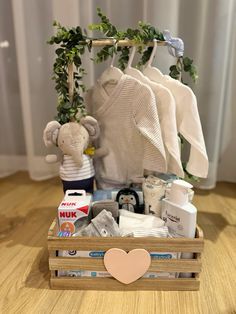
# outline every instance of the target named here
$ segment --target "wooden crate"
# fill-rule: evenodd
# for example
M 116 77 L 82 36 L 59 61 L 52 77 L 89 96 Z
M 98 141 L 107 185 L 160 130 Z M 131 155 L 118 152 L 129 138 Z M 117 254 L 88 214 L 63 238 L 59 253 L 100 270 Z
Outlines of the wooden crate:
M 48 234 L 49 268 L 51 272 L 50 284 L 52 289 L 69 289 L 92 290 L 199 290 L 200 283 L 199 274 L 201 270 L 201 254 L 204 246 L 203 233 L 198 226 L 196 230 L 196 236 L 194 239 L 180 238 L 158 238 L 154 237 L 140 238 L 129 238 L 113 237 L 109 238 L 105 237 L 69 237 L 67 238 L 57 237 L 58 228 L 56 218 L 50 227 Z M 106 271 L 102 258 L 68 257 L 61 257 L 57 256 L 57 250 L 102 251 L 106 251 L 111 248 L 119 248 L 128 251 L 138 248 L 143 248 L 150 252 L 190 252 L 195 253 L 193 259 L 168 259 L 163 260 L 157 259 L 152 259 L 150 267 L 148 271 L 153 272 L 176 272 L 193 273 L 193 278 L 176 278 L 172 279 L 152 278 L 141 278 L 131 284 L 125 285 L 113 278 L 72 277 L 57 277 L 57 270 L 79 270 L 102 271 Z

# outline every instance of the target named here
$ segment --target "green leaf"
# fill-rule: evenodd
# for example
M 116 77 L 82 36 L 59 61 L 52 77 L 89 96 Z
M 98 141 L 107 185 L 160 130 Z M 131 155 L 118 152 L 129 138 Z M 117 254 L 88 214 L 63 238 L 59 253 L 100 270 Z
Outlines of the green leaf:
M 68 102 L 64 104 L 63 105 L 63 109 L 65 109 L 66 110 L 71 108 L 71 104 Z
M 74 64 L 78 67 L 80 66 L 82 62 L 81 63 L 81 58 L 77 55 L 75 55 L 73 59 Z
M 55 53 L 59 56 L 60 55 L 64 52 L 64 49 L 63 48 L 60 48 L 56 49 Z
M 170 66 L 169 70 L 172 71 L 176 69 L 176 65 L 171 65 L 173 66 Z
M 189 59 L 191 58 L 185 57 L 184 56 L 183 61 L 184 66 L 190 66 L 193 62 L 193 60 Z

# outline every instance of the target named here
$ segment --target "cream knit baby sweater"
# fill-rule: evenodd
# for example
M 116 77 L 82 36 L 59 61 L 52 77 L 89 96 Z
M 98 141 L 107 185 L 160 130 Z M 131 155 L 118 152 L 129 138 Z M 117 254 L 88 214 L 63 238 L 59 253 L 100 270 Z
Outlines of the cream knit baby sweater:
M 181 161 L 180 154 L 179 140 L 178 138 L 176 116 L 176 106 L 174 98 L 171 93 L 167 88 L 160 84 L 156 83 L 152 81 L 146 77 L 139 71 L 134 68 L 130 67 L 125 69 L 125 73 L 137 79 L 144 84 L 147 84 L 152 90 L 155 96 L 162 135 L 166 155 L 167 169 L 168 173 L 174 174 L 180 177 L 184 177 L 184 174 Z
M 137 80 L 126 75 L 122 75 L 116 86 L 111 84 L 106 90 L 98 81 L 93 88 L 87 95 L 86 100 L 88 110 L 98 121 L 100 126 L 101 132 L 99 139 L 99 146 L 107 148 L 109 152 L 106 156 L 100 159 L 96 160 L 95 165 L 96 176 L 98 187 L 103 189 L 123 186 L 129 183 L 134 182 L 143 177 L 143 173 L 144 169 L 160 172 L 166 172 L 166 161 L 165 154 L 156 106 L 155 97 L 150 88 L 144 85 Z
M 150 71 L 147 67 L 143 72 L 147 77 L 155 82 L 160 83 L 170 90 L 175 99 L 176 105 L 176 110 L 177 128 L 179 133 L 189 142 L 191 146 L 189 159 L 187 165 L 187 171 L 192 174 L 196 176 L 204 178 L 207 177 L 209 164 L 203 135 L 202 130 L 198 109 L 196 97 L 193 92 L 189 87 L 174 79 L 166 75 L 164 75 L 154 70 Z

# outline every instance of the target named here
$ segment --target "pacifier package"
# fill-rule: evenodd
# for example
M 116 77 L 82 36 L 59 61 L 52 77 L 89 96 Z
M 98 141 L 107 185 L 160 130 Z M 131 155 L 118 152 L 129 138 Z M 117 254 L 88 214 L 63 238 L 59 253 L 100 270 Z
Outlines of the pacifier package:
M 58 208 L 58 217 L 59 231 L 65 232 L 69 232 L 72 234 L 88 224 L 90 219 L 90 210 L 92 197 L 83 190 L 67 190 L 64 198 L 60 204 Z

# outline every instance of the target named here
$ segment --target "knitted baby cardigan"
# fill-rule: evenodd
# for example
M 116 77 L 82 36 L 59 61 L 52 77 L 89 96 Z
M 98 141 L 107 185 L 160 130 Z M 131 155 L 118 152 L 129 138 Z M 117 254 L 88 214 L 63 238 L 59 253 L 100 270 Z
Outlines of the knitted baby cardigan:
M 147 77 L 155 82 L 162 84 L 167 88 L 168 88 L 174 97 L 176 104 L 176 112 L 177 128 L 179 133 L 189 142 L 191 146 L 190 150 L 190 154 L 187 166 L 187 171 L 192 174 L 196 176 L 204 178 L 207 177 L 209 164 L 203 135 L 202 130 L 198 109 L 196 97 L 193 92 L 189 87 L 174 79 L 169 76 L 160 74 L 155 76 L 154 72 L 149 72 L 146 68 L 143 72 Z
M 99 188 L 119 187 L 135 181 L 142 177 L 144 169 L 160 172 L 166 172 L 166 160 L 156 105 L 155 96 L 149 87 L 144 85 L 137 80 L 126 75 L 122 75 L 120 79 L 116 85 L 110 84 L 109 95 L 100 83 L 99 80 L 88 94 L 86 99 L 88 110 L 98 121 L 100 126 L 101 132 L 99 139 L 99 146 L 107 147 L 109 153 L 103 158 L 96 160 L 95 165 L 97 183 Z
M 146 77 L 138 70 L 129 66 L 125 71 L 125 73 L 137 79 L 144 84 L 148 85 L 152 90 L 155 96 L 157 105 L 157 109 L 159 118 L 163 141 L 165 149 L 167 166 L 167 171 L 180 177 L 184 177 L 184 172 L 182 166 L 180 155 L 180 149 L 179 140 L 177 132 L 176 111 L 176 106 L 174 98 L 171 93 L 167 88 L 160 84 L 156 83 L 152 81 Z

